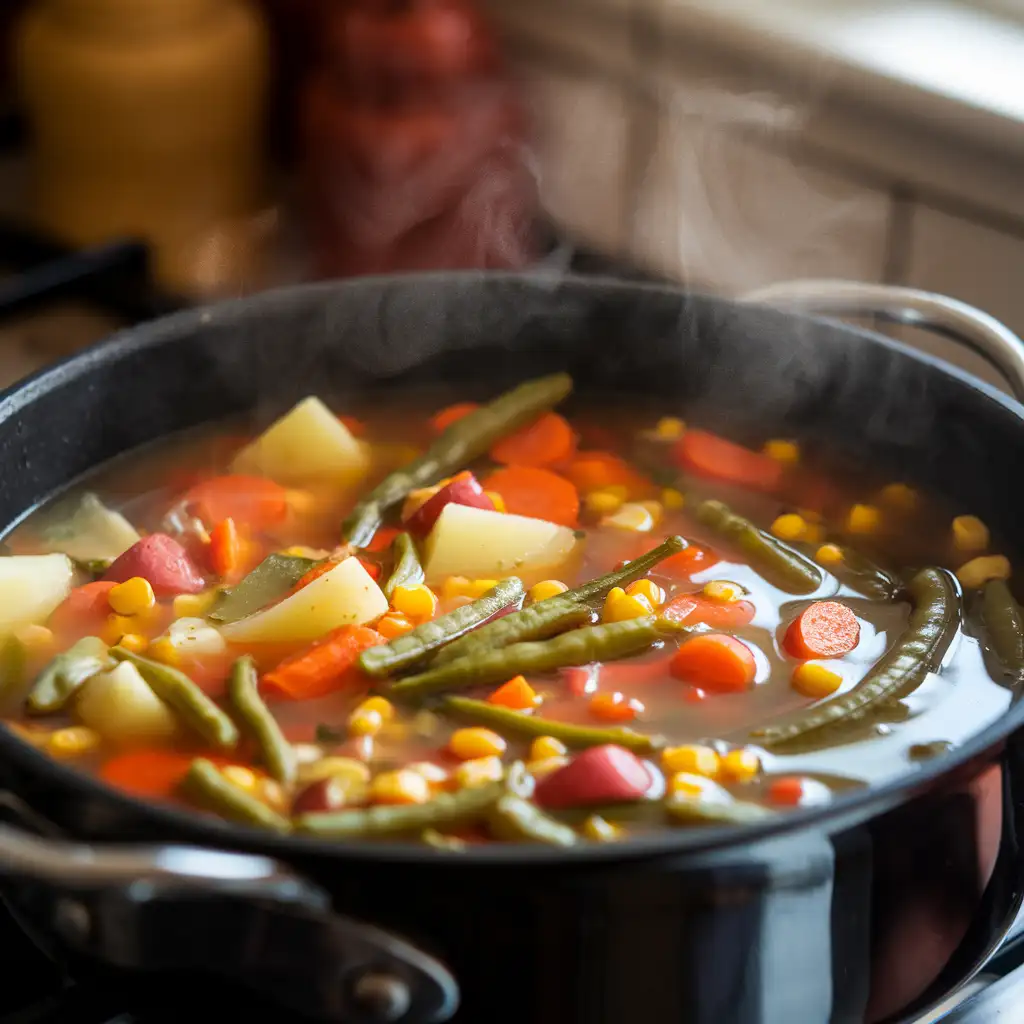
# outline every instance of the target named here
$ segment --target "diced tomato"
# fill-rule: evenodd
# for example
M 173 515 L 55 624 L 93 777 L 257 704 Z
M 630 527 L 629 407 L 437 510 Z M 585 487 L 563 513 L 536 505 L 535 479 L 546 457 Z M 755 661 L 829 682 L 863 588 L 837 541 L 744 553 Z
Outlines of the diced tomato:
M 401 531 L 393 527 L 379 527 L 365 550 L 376 553 L 382 552 L 388 549 L 391 545 L 394 539 Z
M 473 474 L 469 472 L 462 472 L 441 488 L 414 511 L 402 524 L 413 536 L 422 537 L 429 533 L 444 509 L 449 503 L 493 511 L 495 506 Z
M 634 754 L 619 745 L 607 744 L 586 750 L 576 755 L 568 765 L 540 779 L 535 788 L 535 799 L 540 806 L 554 809 L 633 800 L 643 797 L 650 787 L 651 781 L 648 769 Z
M 574 696 L 578 697 L 590 694 L 596 691 L 598 683 L 598 675 L 602 668 L 595 664 L 590 665 L 569 667 L 561 669 L 561 675 L 565 682 L 570 693 Z
M 733 628 L 749 624 L 753 620 L 756 610 L 754 605 L 747 600 L 729 601 L 714 600 L 698 593 L 680 595 L 674 598 L 660 609 L 659 615 L 673 622 L 688 625 L 701 623 L 720 629 Z
M 184 548 L 173 538 L 165 534 L 156 533 L 143 538 L 116 559 L 108 569 L 103 578 L 105 582 L 122 582 L 137 576 L 148 580 L 157 596 L 169 596 L 184 593 L 197 593 L 205 588 L 205 582 L 200 572 Z

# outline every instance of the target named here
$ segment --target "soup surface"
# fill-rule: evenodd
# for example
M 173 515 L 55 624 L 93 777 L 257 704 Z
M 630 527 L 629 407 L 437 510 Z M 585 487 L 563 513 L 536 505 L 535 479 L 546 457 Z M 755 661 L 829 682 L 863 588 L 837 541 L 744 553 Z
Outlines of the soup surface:
M 179 437 L 116 461 L 59 501 L 33 513 L 7 539 L 8 557 L 0 559 L 3 720 L 28 742 L 135 796 L 182 805 L 251 826 L 344 839 L 418 840 L 453 852 L 475 842 L 604 843 L 654 829 L 751 822 L 894 777 L 963 741 L 1006 711 L 1024 662 L 1021 613 L 1007 585 L 1010 569 L 980 519 L 864 468 L 821 465 L 791 439 L 766 439 L 760 451 L 635 406 L 569 400 L 570 378 L 558 375 L 523 384 L 485 405 L 444 405 L 402 394 L 350 415 L 309 397 L 256 436 L 226 427 Z

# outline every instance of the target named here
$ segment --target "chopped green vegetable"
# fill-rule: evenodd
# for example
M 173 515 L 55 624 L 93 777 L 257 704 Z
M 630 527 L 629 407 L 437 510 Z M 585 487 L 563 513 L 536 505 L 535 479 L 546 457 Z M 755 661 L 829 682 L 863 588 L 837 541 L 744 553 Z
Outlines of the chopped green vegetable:
M 513 842 L 527 841 L 562 847 L 576 846 L 578 837 L 573 829 L 549 816 L 529 801 L 512 793 L 506 793 L 496 803 L 488 815 L 489 829 L 495 839 Z
M 48 551 L 60 552 L 79 562 L 104 561 L 108 563 L 120 556 L 140 539 L 140 535 L 124 516 L 106 507 L 94 493 L 85 493 L 73 507 L 64 501 L 47 512 L 47 524 L 41 532 Z
M 259 694 L 255 663 L 251 656 L 244 656 L 235 662 L 229 684 L 228 696 L 244 729 L 256 742 L 262 760 L 273 777 L 282 783 L 289 784 L 294 781 L 296 773 L 296 757 L 294 749 L 284 736 L 276 719 L 264 703 Z
M 27 711 L 37 714 L 53 713 L 62 709 L 67 703 L 91 677 L 110 667 L 112 662 L 107 644 L 98 638 L 89 636 L 80 640 L 52 660 L 38 677 L 28 697 Z
M 277 832 L 285 833 L 291 831 L 290 821 L 240 787 L 227 780 L 212 762 L 198 757 L 192 764 L 181 785 L 182 794 L 197 804 L 210 810 L 229 820 Z
M 393 569 L 383 589 L 385 595 L 390 601 L 393 597 L 395 589 L 400 586 L 411 586 L 424 582 L 424 572 L 412 537 L 407 532 L 396 535 L 392 545 Z
M 256 613 L 285 595 L 317 562 L 311 559 L 275 553 L 266 558 L 234 587 L 223 593 L 210 613 L 210 618 L 222 623 L 233 623 Z
M 1002 580 L 990 580 L 983 588 L 981 600 L 981 616 L 988 644 L 1003 668 L 1017 678 L 1024 672 L 1024 614 L 1012 595 L 1006 582 Z
M 530 423 L 564 399 L 572 390 L 572 380 L 567 374 L 555 374 L 521 384 L 452 424 L 432 443 L 426 452 L 403 469 L 390 474 L 358 504 L 343 526 L 343 538 L 357 547 L 365 547 L 372 539 L 381 523 L 384 512 L 402 500 L 413 490 L 430 485 L 459 470 L 486 453 L 498 441 Z

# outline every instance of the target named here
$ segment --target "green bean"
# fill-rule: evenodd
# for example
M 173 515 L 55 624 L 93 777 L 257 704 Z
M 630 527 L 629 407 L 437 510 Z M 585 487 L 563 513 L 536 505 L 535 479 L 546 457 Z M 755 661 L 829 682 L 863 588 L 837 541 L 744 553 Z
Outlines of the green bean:
M 981 616 L 988 644 L 1005 670 L 1019 676 L 1024 670 L 1024 616 L 1004 580 L 992 580 L 985 584 L 982 592 L 981 607 Z
M 386 510 L 405 498 L 412 490 L 432 484 L 485 454 L 499 440 L 533 421 L 564 399 L 572 390 L 572 380 L 568 375 L 559 373 L 524 383 L 477 409 L 450 426 L 432 443 L 426 452 L 403 469 L 390 474 L 359 503 L 343 525 L 343 538 L 358 547 L 365 547 L 372 539 Z
M 782 745 L 808 734 L 859 717 L 881 704 L 905 696 L 919 686 L 930 672 L 936 671 L 959 625 L 961 612 L 959 592 L 955 579 L 944 569 L 930 568 L 919 571 L 909 583 L 908 589 L 914 605 L 906 631 L 854 688 L 786 724 L 767 727 L 753 732 L 766 747 Z
M 446 852 L 465 852 L 467 845 L 465 841 L 456 836 L 447 835 L 433 828 L 425 828 L 420 835 L 420 840 L 426 845 L 438 850 Z
M 574 748 L 583 748 L 608 744 L 619 745 L 638 754 L 649 754 L 665 746 L 665 737 L 641 734 L 627 728 L 598 728 L 541 718 L 486 702 L 457 696 L 450 696 L 443 701 L 443 709 L 466 719 L 504 731 L 530 737 L 551 736 Z
M 841 563 L 826 567 L 834 576 L 854 590 L 869 598 L 890 601 L 894 600 L 902 589 L 902 584 L 880 566 L 861 553 L 846 547 L 841 548 L 843 557 Z
M 317 562 L 309 558 L 273 553 L 266 558 L 234 587 L 223 592 L 210 614 L 209 618 L 222 623 L 234 622 L 254 614 L 286 594 Z
M 135 666 L 160 699 L 172 707 L 189 727 L 206 741 L 221 749 L 230 750 L 236 747 L 239 737 L 237 727 L 219 706 L 215 703 L 184 673 L 167 665 L 148 659 L 119 646 L 111 649 L 111 655 L 119 661 L 129 661 Z
M 294 781 L 296 774 L 296 757 L 294 749 L 284 736 L 277 721 L 258 693 L 257 672 L 253 658 L 247 654 L 234 662 L 227 695 L 245 731 L 249 733 L 258 746 L 262 760 L 273 777 L 282 783 L 289 784 Z
M 747 519 L 735 514 L 723 503 L 713 500 L 706 500 L 698 508 L 696 514 L 700 522 L 736 545 L 749 560 L 753 568 L 772 584 L 789 593 L 802 594 L 811 593 L 820 587 L 824 578 L 818 566 L 812 561 L 757 527 Z
M 670 819 L 682 824 L 715 825 L 734 824 L 738 825 L 754 823 L 774 817 L 774 812 L 756 803 L 736 800 L 709 799 L 677 793 L 665 799 L 665 809 Z
M 390 601 L 393 596 L 395 589 L 399 586 L 410 586 L 424 582 L 424 572 L 418 556 L 414 541 L 408 533 L 403 532 L 398 534 L 394 539 L 392 549 L 394 562 L 392 572 L 383 589 L 385 595 Z
M 111 662 L 108 645 L 98 638 L 89 636 L 81 639 L 64 652 L 56 656 L 44 669 L 36 681 L 28 697 L 27 708 L 29 712 L 37 714 L 53 713 L 62 709 L 88 679 L 110 666 Z
M 380 805 L 362 809 L 309 813 L 298 817 L 294 824 L 299 832 L 334 838 L 382 838 L 421 833 L 427 829 L 441 830 L 484 819 L 489 811 L 507 791 L 505 784 L 499 781 L 453 793 L 444 793 L 423 804 L 397 805 Z
M 503 841 L 514 842 L 526 841 L 561 847 L 575 846 L 578 838 L 573 829 L 549 816 L 536 806 L 525 799 L 512 793 L 506 793 L 495 803 L 488 816 L 488 825 L 493 838 Z
M 647 649 L 667 635 L 680 635 L 682 628 L 651 615 L 624 621 L 587 626 L 544 641 L 532 641 L 513 644 L 508 647 L 477 652 L 406 678 L 392 685 L 391 692 L 398 697 L 419 697 L 441 691 L 502 682 L 517 675 L 551 671 L 562 667 L 581 665 L 624 658 Z
M 545 639 L 584 623 L 578 609 L 604 598 L 615 587 L 623 587 L 646 576 L 658 563 L 688 547 L 686 541 L 673 535 L 656 547 L 628 563 L 622 568 L 587 582 L 573 589 L 542 601 L 483 626 L 440 651 L 433 664 L 441 665 L 472 653 L 494 650 L 524 641 Z
M 292 831 L 288 820 L 238 786 L 228 781 L 212 762 L 198 757 L 192 763 L 181 785 L 182 793 L 195 803 L 212 811 L 229 820 L 281 833 Z
M 360 657 L 360 668 L 372 677 L 383 677 L 420 661 L 431 652 L 485 621 L 505 608 L 521 600 L 525 593 L 519 578 L 511 577 L 500 582 L 477 600 L 425 623 L 386 644 L 366 649 Z

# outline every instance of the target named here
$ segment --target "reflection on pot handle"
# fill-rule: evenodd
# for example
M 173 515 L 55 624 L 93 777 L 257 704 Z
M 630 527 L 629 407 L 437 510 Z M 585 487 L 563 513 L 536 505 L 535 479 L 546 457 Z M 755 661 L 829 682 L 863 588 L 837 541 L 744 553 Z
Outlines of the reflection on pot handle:
M 0 880 L 33 889 L 33 919 L 57 932 L 65 945 L 115 968 L 215 973 L 309 1018 L 360 1024 L 440 1024 L 453 1016 L 458 1004 L 458 987 L 443 964 L 393 934 L 332 913 L 327 893 L 267 857 L 180 846 L 91 846 L 36 836 L 9 825 L 0 824 Z
M 800 311 L 811 314 L 842 317 L 871 317 L 930 330 L 969 348 L 985 358 L 1006 380 L 1014 396 L 1024 403 L 1024 342 L 1007 327 L 990 315 L 956 299 L 910 288 L 891 285 L 836 280 L 812 279 L 773 284 L 743 296 L 744 301 Z

